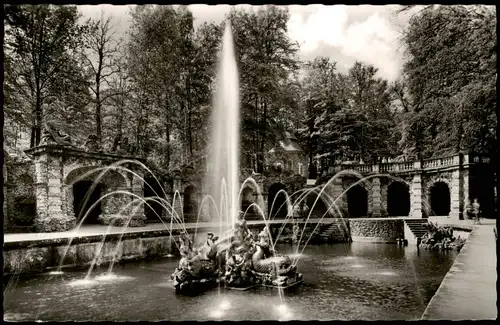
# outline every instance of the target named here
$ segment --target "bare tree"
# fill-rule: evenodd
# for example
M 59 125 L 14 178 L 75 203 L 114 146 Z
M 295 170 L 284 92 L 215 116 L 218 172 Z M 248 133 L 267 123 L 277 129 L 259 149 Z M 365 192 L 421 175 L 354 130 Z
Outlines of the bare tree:
M 89 28 L 84 37 L 86 46 L 83 52 L 83 58 L 86 64 L 91 82 L 90 88 L 94 96 L 96 132 L 98 144 L 102 144 L 102 113 L 103 103 L 109 98 L 115 95 L 114 91 L 105 93 L 103 90 L 110 86 L 108 78 L 117 72 L 116 56 L 119 54 L 119 41 L 115 36 L 114 26 L 112 23 L 112 17 L 105 17 L 104 11 L 101 11 L 101 18 L 97 20 L 88 19 Z

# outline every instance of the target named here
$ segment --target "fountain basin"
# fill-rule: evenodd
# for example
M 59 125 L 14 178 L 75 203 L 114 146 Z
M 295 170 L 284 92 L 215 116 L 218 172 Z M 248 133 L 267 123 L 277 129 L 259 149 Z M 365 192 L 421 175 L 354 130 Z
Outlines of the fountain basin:
M 178 264 L 178 258 L 167 258 L 129 263 L 115 266 L 113 273 L 122 278 L 127 277 L 128 281 L 97 281 L 101 269 L 97 268 L 90 278 L 93 282 L 90 286 L 70 284 L 85 278 L 86 270 L 66 272 L 61 275 L 20 278 L 4 291 L 4 308 L 7 320 L 82 321 L 151 321 L 168 320 L 172 321 L 193 320 L 284 320 L 386 320 L 419 319 L 454 260 L 457 252 L 449 252 L 436 259 L 437 252 L 425 251 L 418 252 L 415 246 L 400 247 L 390 244 L 352 243 L 351 244 L 317 245 L 308 245 L 297 267 L 304 276 L 304 282 L 285 294 L 282 302 L 278 290 L 261 286 L 245 291 L 227 290 L 223 287 L 204 290 L 200 295 L 180 296 L 174 292 L 169 276 Z M 285 244 L 278 247 L 278 251 L 287 254 L 295 252 L 294 246 Z M 361 268 L 351 267 L 358 264 L 365 266 Z M 351 255 L 355 259 L 345 259 Z
M 39 234 L 27 234 L 24 240 L 10 240 L 6 235 L 4 239 L 3 253 L 4 263 L 4 274 L 41 273 L 51 268 L 56 268 L 60 262 L 70 238 L 74 235 L 73 231 L 62 233 L 43 234 L 42 238 L 36 239 Z M 105 264 L 113 260 L 115 255 L 117 262 L 132 261 L 162 257 L 168 254 L 177 254 L 178 250 L 174 243 L 171 248 L 170 230 L 153 225 L 146 227 L 127 229 L 121 236 L 122 228 L 116 227 L 107 236 L 97 263 Z M 104 235 L 107 231 L 107 227 L 99 226 L 92 234 L 82 228 L 81 234 L 74 237 L 62 264 L 66 266 L 76 268 L 90 265 L 102 241 Z M 219 226 L 213 223 L 203 224 L 199 223 L 196 231 L 199 236 L 194 240 L 195 244 L 203 242 L 206 233 L 210 231 L 215 233 L 219 233 Z M 259 221 L 248 221 L 248 228 L 255 231 L 262 230 L 265 222 Z M 269 221 L 271 232 L 277 234 L 284 220 Z M 185 224 L 188 234 L 195 234 L 196 224 Z M 181 229 L 172 229 L 172 235 L 176 238 L 181 234 Z M 284 233 L 290 231 L 294 225 L 290 222 L 285 225 Z M 312 228 L 317 225 L 318 220 L 310 220 L 307 227 Z M 117 250 L 117 243 L 122 235 L 122 242 Z M 332 221 L 325 219 L 320 222 L 327 223 Z M 286 239 L 283 233 L 280 237 Z

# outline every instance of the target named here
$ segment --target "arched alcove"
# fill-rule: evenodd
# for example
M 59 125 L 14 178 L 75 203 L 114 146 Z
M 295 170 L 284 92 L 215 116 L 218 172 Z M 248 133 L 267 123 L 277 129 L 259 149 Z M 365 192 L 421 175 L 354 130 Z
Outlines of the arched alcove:
M 451 201 L 450 190 L 446 182 L 437 181 L 439 182 L 434 183 L 430 189 L 430 204 L 431 210 L 430 215 L 439 216 L 448 216 L 451 210 Z
M 283 219 L 287 217 L 288 212 L 286 187 L 280 183 L 275 183 L 269 187 L 268 194 L 268 218 L 273 219 Z
M 98 217 L 102 214 L 127 214 L 129 210 L 122 210 L 125 206 L 124 202 L 128 202 L 132 198 L 123 193 L 110 194 L 116 191 L 128 191 L 129 180 L 121 173 L 112 169 L 103 170 L 91 165 L 73 169 L 64 179 L 64 186 L 65 190 L 63 194 L 65 199 L 63 204 L 66 208 L 66 213 L 75 216 L 78 223 L 84 218 L 83 224 L 100 224 Z M 101 199 L 105 194 L 108 194 L 105 198 Z
M 387 211 L 389 216 L 398 216 L 402 217 L 404 216 L 408 216 L 410 212 L 410 194 L 409 189 L 407 185 L 401 182 L 395 181 L 390 184 L 387 189 Z
M 365 188 L 358 184 L 353 186 L 347 191 L 347 195 L 348 209 L 349 217 L 353 218 L 360 217 L 366 217 L 368 214 L 368 194 Z
M 197 213 L 198 213 L 197 198 L 197 188 L 193 185 L 189 185 L 184 189 L 183 198 L 183 209 L 184 221 L 188 220 L 191 221 L 196 221 Z

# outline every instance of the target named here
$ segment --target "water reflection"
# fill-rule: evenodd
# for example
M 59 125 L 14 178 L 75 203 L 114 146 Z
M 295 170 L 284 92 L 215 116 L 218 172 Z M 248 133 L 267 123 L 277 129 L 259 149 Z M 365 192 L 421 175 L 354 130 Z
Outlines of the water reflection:
M 91 321 L 109 320 L 120 321 L 145 320 L 149 321 L 168 320 L 325 320 L 333 319 L 348 320 L 356 319 L 375 320 L 418 319 L 453 262 L 456 253 L 441 254 L 434 252 L 422 251 L 419 256 L 413 247 L 395 249 L 395 245 L 376 245 L 368 243 L 353 243 L 349 244 L 308 246 L 298 264 L 298 268 L 304 275 L 305 282 L 294 291 L 285 293 L 283 303 L 275 289 L 261 288 L 243 292 L 212 288 L 192 296 L 175 295 L 168 278 L 177 265 L 178 258 L 166 258 L 162 260 L 125 264 L 115 267 L 113 275 L 106 273 L 106 268 L 98 269 L 90 280 L 91 285 L 80 285 L 86 271 L 65 271 L 63 275 L 20 278 L 15 286 L 5 293 L 4 306 L 6 320 L 29 320 L 64 321 L 68 320 Z M 294 251 L 292 246 L 280 245 L 279 251 L 285 253 Z

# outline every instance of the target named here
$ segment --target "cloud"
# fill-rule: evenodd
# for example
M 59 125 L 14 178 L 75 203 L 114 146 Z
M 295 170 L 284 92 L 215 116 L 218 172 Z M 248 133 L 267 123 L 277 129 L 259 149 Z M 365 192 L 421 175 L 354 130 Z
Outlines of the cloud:
M 343 5 L 335 6 L 323 6 L 310 15 L 305 20 L 303 14 L 299 12 L 291 13 L 288 25 L 289 34 L 291 38 L 298 41 L 301 46 L 301 50 L 305 52 L 312 52 L 317 48 L 320 42 L 333 46 L 341 46 L 344 41 L 344 36 L 343 32 L 348 16 L 346 11 Z
M 288 26 L 289 36 L 301 43 L 301 56 L 306 57 L 327 56 L 338 62 L 339 70 L 343 70 L 357 60 L 370 64 L 379 69 L 378 75 L 392 81 L 398 78 L 401 72 L 402 63 L 400 50 L 399 33 L 396 27 L 387 16 L 393 11 L 394 7 L 353 6 L 337 5 L 331 6 L 315 5 L 313 6 L 290 6 L 291 16 Z
M 313 59 L 318 56 L 326 56 L 337 62 L 339 70 L 345 72 L 356 60 L 371 64 L 379 69 L 378 75 L 393 81 L 400 75 L 402 66 L 402 55 L 400 49 L 399 35 L 402 24 L 404 26 L 408 18 L 403 15 L 396 17 L 392 14 L 397 5 L 376 6 L 368 5 L 351 6 L 343 5 L 289 5 L 290 19 L 288 25 L 288 30 L 290 38 L 299 42 L 301 46 L 299 55 L 301 59 Z M 102 9 L 108 15 L 112 15 L 117 22 L 118 31 L 125 31 L 130 25 L 131 20 L 129 12 L 133 5 L 116 6 L 112 5 L 80 5 L 79 8 L 85 18 L 99 18 Z M 210 22 L 221 23 L 231 8 L 231 5 L 216 5 L 194 4 L 188 6 L 195 18 L 195 28 L 204 22 Z M 261 6 L 241 5 L 235 7 L 253 10 L 257 10 Z

